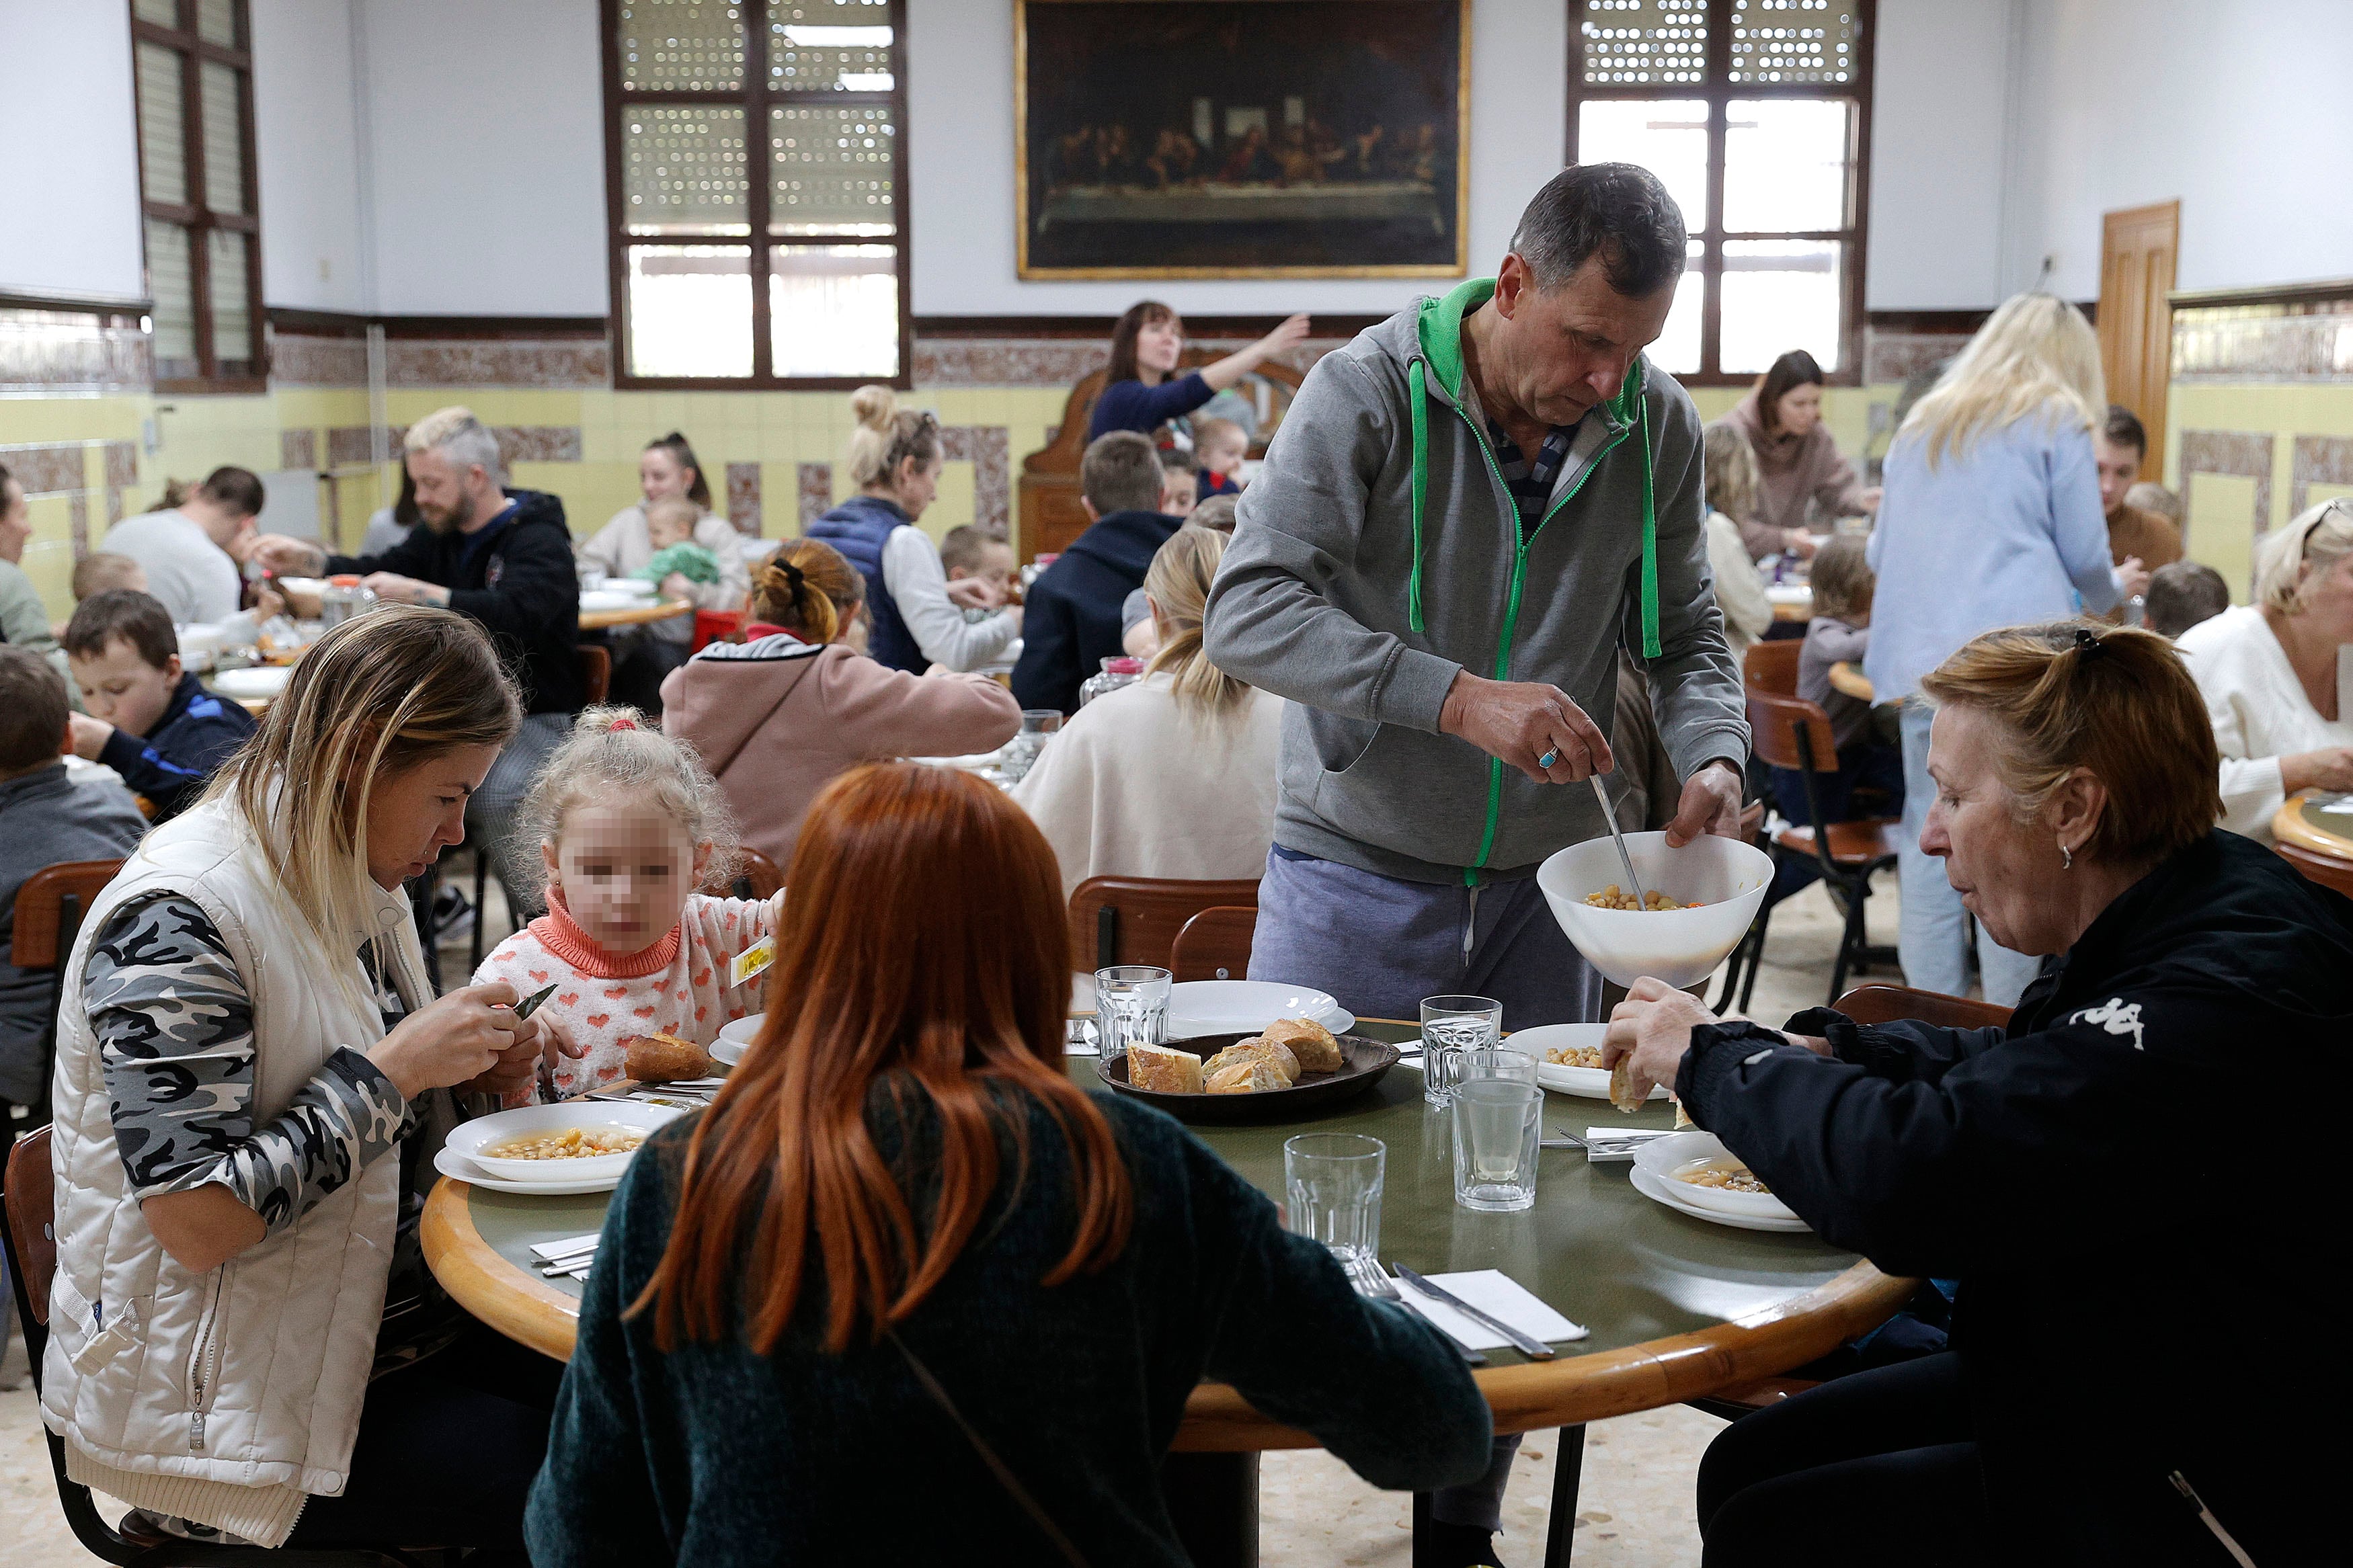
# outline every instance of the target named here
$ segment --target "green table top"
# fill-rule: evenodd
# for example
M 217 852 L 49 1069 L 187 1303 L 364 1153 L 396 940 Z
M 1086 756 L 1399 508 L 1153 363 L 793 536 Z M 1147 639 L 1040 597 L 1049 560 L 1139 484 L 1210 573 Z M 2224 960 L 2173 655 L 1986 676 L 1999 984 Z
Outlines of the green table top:
M 1519 1215 L 1479 1215 L 1453 1204 L 1451 1130 L 1446 1113 L 1425 1109 L 1419 1070 L 1400 1064 L 1369 1094 L 1311 1120 L 1262 1126 L 1201 1127 L 1193 1130 L 1252 1184 L 1282 1202 L 1283 1141 L 1301 1130 L 1368 1133 L 1388 1143 L 1380 1257 L 1428 1274 L 1499 1268 L 1590 1332 L 1588 1339 L 1559 1347 L 1564 1355 L 1613 1350 L 1738 1319 L 1828 1282 L 1858 1260 L 1810 1236 L 1751 1232 L 1709 1224 L 1671 1211 L 1633 1191 L 1625 1163 L 1589 1166 L 1579 1149 L 1541 1151 L 1536 1205 Z M 530 1245 L 595 1232 L 601 1226 L 607 1194 L 572 1197 L 514 1196 L 473 1187 L 467 1210 L 481 1240 L 521 1271 L 531 1272 Z M 1547 1093 L 1545 1125 L 1581 1135 L 1585 1127 L 1621 1120 L 1607 1101 Z M 1672 1106 L 1661 1100 L 1623 1120 L 1632 1126 L 1671 1126 Z M 1365 1023 L 1358 1033 L 1396 1042 L 1413 1037 L 1410 1026 Z M 1070 1070 L 1086 1087 L 1097 1086 L 1092 1058 L 1073 1058 Z M 576 1300 L 582 1282 L 559 1279 L 549 1283 Z M 1499 1367 L 1521 1361 L 1514 1352 L 1485 1352 Z
M 2298 804 L 2298 814 L 2303 822 L 2314 831 L 2336 841 L 2348 853 L 2353 853 L 2353 817 L 2341 811 L 2329 809 L 2347 797 L 2333 792 L 2315 792 L 2305 796 Z

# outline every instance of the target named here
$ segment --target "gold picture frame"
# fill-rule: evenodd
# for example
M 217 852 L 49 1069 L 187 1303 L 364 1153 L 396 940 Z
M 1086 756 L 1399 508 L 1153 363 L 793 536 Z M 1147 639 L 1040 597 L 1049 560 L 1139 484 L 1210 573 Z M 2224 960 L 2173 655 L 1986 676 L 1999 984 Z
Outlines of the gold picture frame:
M 1468 273 L 1471 0 L 1014 0 L 1017 274 L 1021 280 L 1083 279 L 1462 277 Z M 1369 126 L 1344 138 L 1309 111 L 1307 91 L 1280 94 L 1283 129 L 1271 132 L 1275 103 L 1237 103 L 1194 96 L 1189 127 L 1160 120 L 1148 154 L 1144 133 L 1123 120 L 1061 130 L 1033 125 L 1032 43 L 1041 44 L 1067 69 L 1074 36 L 1110 26 L 1113 10 L 1161 13 L 1164 36 L 1217 33 L 1226 47 L 1252 32 L 1297 34 L 1316 19 L 1338 23 L 1334 43 L 1375 52 L 1396 42 L 1378 36 L 1379 24 L 1416 24 L 1428 35 L 1419 51 L 1422 100 L 1403 94 L 1415 125 L 1390 140 L 1391 122 L 1345 91 L 1325 90 L 1315 105 Z M 1320 246 L 1390 252 L 1398 259 L 1346 262 L 1312 255 Z M 1219 249 L 1254 249 L 1270 258 L 1247 263 L 1208 258 Z M 1426 101 L 1433 75 L 1452 89 L 1451 105 Z M 1146 247 L 1169 260 L 1128 259 L 1120 253 Z M 1098 172 L 1093 178 L 1061 175 L 1084 159 Z M 1207 172 L 1219 155 L 1227 160 L 1218 178 Z M 1181 58 L 1167 58 L 1167 72 L 1180 74 Z

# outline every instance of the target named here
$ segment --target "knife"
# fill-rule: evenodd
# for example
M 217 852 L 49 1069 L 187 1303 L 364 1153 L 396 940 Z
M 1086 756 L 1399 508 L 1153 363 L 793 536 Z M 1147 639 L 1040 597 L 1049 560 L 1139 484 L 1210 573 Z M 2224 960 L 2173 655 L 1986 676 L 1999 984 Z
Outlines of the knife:
M 1525 1355 L 1536 1360 L 1554 1360 L 1556 1353 L 1549 1346 L 1492 1315 L 1466 1302 L 1401 1264 L 1393 1266 L 1397 1276 L 1420 1293 L 1449 1307 L 1491 1331 L 1501 1334 Z
M 520 1002 L 513 1010 L 518 1022 L 528 1019 L 537 1008 L 554 994 L 561 983 L 551 984 Z

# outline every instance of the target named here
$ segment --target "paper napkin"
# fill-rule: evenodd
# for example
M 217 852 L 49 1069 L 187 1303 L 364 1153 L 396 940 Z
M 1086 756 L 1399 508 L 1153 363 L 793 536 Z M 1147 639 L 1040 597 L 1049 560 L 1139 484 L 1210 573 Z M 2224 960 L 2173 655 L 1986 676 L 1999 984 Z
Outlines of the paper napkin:
M 1484 1269 L 1427 1276 L 1433 1284 L 1536 1339 L 1552 1344 L 1588 1338 L 1588 1330 L 1569 1321 L 1499 1269 Z M 1508 1340 L 1443 1304 L 1422 1295 L 1401 1279 L 1397 1282 L 1404 1304 L 1464 1344 L 1482 1351 L 1509 1347 Z

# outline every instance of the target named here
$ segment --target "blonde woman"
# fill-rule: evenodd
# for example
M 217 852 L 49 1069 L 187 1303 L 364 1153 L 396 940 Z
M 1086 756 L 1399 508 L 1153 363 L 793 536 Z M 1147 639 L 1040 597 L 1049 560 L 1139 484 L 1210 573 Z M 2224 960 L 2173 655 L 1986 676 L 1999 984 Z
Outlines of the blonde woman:
M 1747 437 L 1737 427 L 1721 420 L 1705 426 L 1703 438 L 1706 516 L 1704 527 L 1708 557 L 1717 604 L 1725 618 L 1726 640 L 1736 666 L 1746 649 L 1765 635 L 1772 621 L 1772 608 L 1737 520 L 1749 516 L 1757 506 L 1761 483 L 1757 462 Z
M 1282 700 L 1218 670 L 1200 647 L 1205 599 L 1230 536 L 1208 528 L 1187 524 L 1159 546 L 1146 573 L 1145 589 L 1160 644 L 1142 680 L 1101 697 L 1076 712 L 1014 792 L 1051 843 L 1060 864 L 1065 897 L 1089 877 L 1110 875 L 1191 879 L 1250 878 L 1260 874 L 1271 844 Z
M 1883 465 L 1884 490 L 1867 559 L 1878 577 L 1865 671 L 1881 703 L 1911 697 L 1927 673 L 1976 636 L 1996 627 L 2103 611 L 2146 587 L 2147 574 L 2137 559 L 2113 567 L 2092 442 L 2108 406 L 2094 333 L 2078 310 L 2046 293 L 2016 295 L 1999 308 L 1902 425 Z M 1901 729 L 1907 807 L 1899 848 L 1903 907 L 1899 950 L 1908 984 L 1941 993 L 1965 994 L 1968 984 L 1967 915 L 1941 865 L 1916 847 L 1936 793 L 1926 769 L 1930 715 L 1924 704 L 1906 703 Z M 2035 960 L 2000 948 L 1980 932 L 1977 949 L 1987 1000 L 2012 1005 L 2036 971 Z
M 425 1269 L 416 1230 L 456 1088 L 495 1092 L 533 1082 L 545 1032 L 516 1018 L 512 985 L 470 985 L 435 1001 L 402 885 L 462 837 L 465 805 L 521 721 L 519 696 L 480 626 L 445 609 L 390 606 L 330 631 L 294 668 L 287 689 L 197 806 L 151 834 L 93 906 L 65 973 L 55 1101 L 58 1264 L 42 1389 L 44 1420 L 65 1439 L 70 1475 L 144 1511 L 143 1525 L 229 1532 L 270 1546 L 519 1546 L 519 1510 L 544 1444 L 553 1364 L 473 1328 Z
M 2311 508 L 2265 540 L 2257 556 L 2253 605 L 2232 608 L 2183 632 L 2179 646 L 2204 699 L 2221 752 L 2221 826 L 2265 843 L 2272 842 L 2271 821 L 2288 795 L 2309 788 L 2353 792 L 2353 502 L 2340 498 Z
M 950 584 L 936 546 L 916 524 L 935 497 L 944 458 L 938 419 L 929 412 L 901 408 L 890 387 L 871 385 L 857 389 L 850 402 L 858 422 L 849 443 L 848 467 L 860 491 L 808 525 L 806 536 L 829 543 L 853 563 L 866 581 L 865 601 L 871 625 L 870 656 L 885 667 L 919 674 L 935 663 L 961 672 L 998 661 L 1020 633 L 1020 610 L 1008 605 L 1001 584 L 974 577 Z M 966 609 L 991 612 L 976 622 L 966 619 Z

